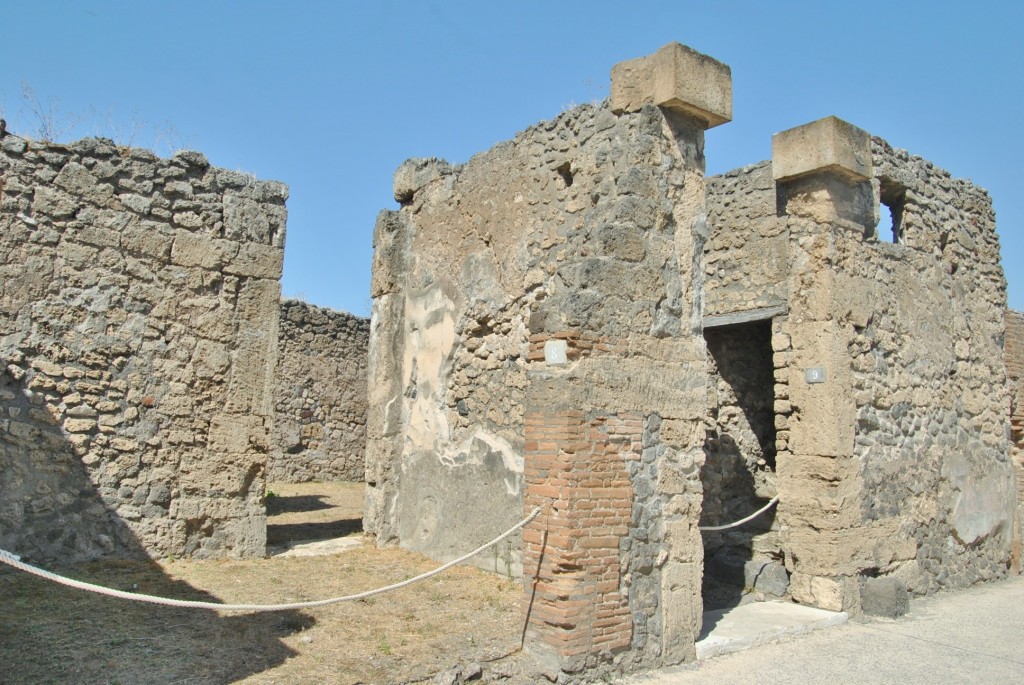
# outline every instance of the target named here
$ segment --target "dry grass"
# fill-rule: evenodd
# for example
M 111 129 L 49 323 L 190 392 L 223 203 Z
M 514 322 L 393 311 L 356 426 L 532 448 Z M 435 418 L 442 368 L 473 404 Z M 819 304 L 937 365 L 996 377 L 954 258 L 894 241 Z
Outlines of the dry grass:
M 248 615 L 220 615 L 216 612 L 174 609 L 127 602 L 64 588 L 16 571 L 0 570 L 0 682 L 9 683 L 304 683 L 394 683 L 419 681 L 452 664 L 493 660 L 519 649 L 519 583 L 469 568 L 458 568 L 404 589 L 362 601 L 306 611 Z M 229 602 L 287 602 L 348 594 L 406 579 L 436 566 L 435 562 L 407 551 L 364 547 L 332 556 L 235 561 L 107 562 L 64 569 L 68 575 L 114 587 L 158 595 Z M 308 490 L 309 486 L 271 486 L 276 495 L 268 534 L 282 536 L 351 528 L 362 507 L 361 488 L 345 485 Z

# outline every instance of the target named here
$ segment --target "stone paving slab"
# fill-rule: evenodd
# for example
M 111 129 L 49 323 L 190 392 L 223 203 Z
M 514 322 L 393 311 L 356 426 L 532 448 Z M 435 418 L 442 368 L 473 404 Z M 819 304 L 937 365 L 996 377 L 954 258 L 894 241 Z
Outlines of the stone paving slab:
M 844 612 L 834 612 L 787 602 L 755 602 L 735 607 L 704 612 L 703 627 L 696 646 L 698 659 L 705 659 L 746 649 L 778 640 L 784 637 L 804 634 L 819 629 L 839 625 L 846 622 L 849 616 Z
M 760 685 L 876 684 L 929 685 L 936 683 L 1024 683 L 1024 577 L 1018 576 L 998 582 L 911 601 L 909 614 L 898 619 L 869 618 L 757 646 L 738 652 L 616 681 L 633 685 L 676 685 L 714 683 L 756 683 Z
M 362 538 L 350 536 L 325 540 L 289 543 L 268 548 L 268 557 L 310 557 L 334 554 L 346 551 L 362 546 L 363 542 Z

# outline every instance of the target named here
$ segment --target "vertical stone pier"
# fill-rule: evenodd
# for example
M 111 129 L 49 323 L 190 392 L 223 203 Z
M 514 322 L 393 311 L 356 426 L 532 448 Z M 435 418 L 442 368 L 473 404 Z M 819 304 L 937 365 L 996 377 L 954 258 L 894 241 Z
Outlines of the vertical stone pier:
M 790 421 L 789 453 L 778 458 L 779 518 L 787 531 L 792 570 L 790 591 L 798 601 L 832 610 L 846 609 L 855 601 L 851 578 L 856 571 L 847 563 L 861 515 L 857 502 L 862 495 L 857 462 L 852 458 L 857 414 L 849 360 L 841 321 L 833 315 L 838 276 L 832 265 L 832 230 L 857 238 L 872 235 L 877 218 L 871 186 L 872 167 L 870 137 L 865 131 L 832 116 L 772 136 L 772 171 L 781 208 L 790 218 L 791 284 L 788 326 L 792 348 L 787 374 L 791 402 L 798 410 Z
M 617 115 L 624 157 L 596 170 L 615 179 L 613 202 L 589 212 L 581 229 L 594 235 L 590 248 L 565 253 L 559 269 L 564 286 L 539 303 L 531 328 L 525 435 L 525 511 L 540 507 L 543 513 L 523 532 L 526 648 L 550 677 L 606 667 L 625 670 L 676 663 L 695 658 L 694 643 L 700 629 L 702 550 L 699 530 L 706 362 L 701 327 L 701 270 L 697 267 L 706 233 L 703 144 L 705 129 L 731 119 L 731 78 L 727 66 L 676 43 L 650 56 L 616 65 L 612 72 L 611 110 Z

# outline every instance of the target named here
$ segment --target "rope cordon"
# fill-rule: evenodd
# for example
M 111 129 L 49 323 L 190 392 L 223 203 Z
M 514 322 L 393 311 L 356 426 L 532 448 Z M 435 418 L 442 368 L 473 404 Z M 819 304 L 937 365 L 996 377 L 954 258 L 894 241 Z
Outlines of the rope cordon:
M 173 599 L 113 589 L 64 577 L 23 562 L 14 554 L 0 549 L 0 561 L 26 572 L 66 586 L 118 598 L 166 606 L 205 609 L 228 612 L 271 612 L 311 608 L 349 601 L 355 601 L 398 589 L 429 578 L 465 561 L 502 541 L 537 517 L 541 510 L 537 507 L 531 514 L 491 541 L 462 556 L 432 570 L 401 582 L 356 594 L 319 600 L 270 605 L 252 604 L 233 604 Z
M 701 531 L 719 531 L 734 528 L 744 524 L 752 520 L 765 512 L 780 500 L 777 494 L 762 508 L 746 517 L 732 523 L 718 526 L 701 526 L 697 529 Z

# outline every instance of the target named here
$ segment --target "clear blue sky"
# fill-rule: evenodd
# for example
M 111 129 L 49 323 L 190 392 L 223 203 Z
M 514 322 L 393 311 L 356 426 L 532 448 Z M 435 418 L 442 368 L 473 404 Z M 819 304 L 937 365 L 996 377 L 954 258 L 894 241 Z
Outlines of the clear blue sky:
M 771 134 L 833 113 L 988 189 L 994 198 L 1012 307 L 1024 311 L 1024 191 L 1021 116 L 1024 111 L 1024 4 L 1017 2 L 783 2 L 641 2 L 492 2 L 388 1 L 342 2 L 27 0 L 0 0 L 0 106 L 13 131 L 30 134 L 37 125 L 21 94 L 24 82 L 60 122 L 81 122 L 62 136 L 63 140 L 96 133 L 168 152 L 170 146 L 202 150 L 214 164 L 286 182 L 291 187 L 283 291 L 320 305 L 368 314 L 372 227 L 379 209 L 396 207 L 391 192 L 393 171 L 408 156 L 438 156 L 457 163 L 575 104 L 605 99 L 612 64 L 652 52 L 669 41 L 679 41 L 731 65 L 734 83 L 734 122 L 709 131 L 706 150 L 709 174 L 769 158 Z

